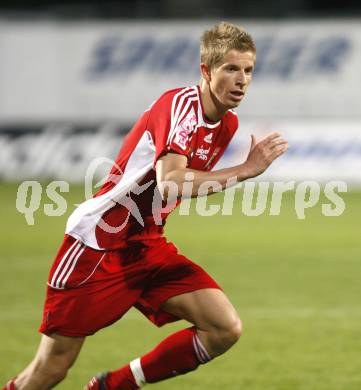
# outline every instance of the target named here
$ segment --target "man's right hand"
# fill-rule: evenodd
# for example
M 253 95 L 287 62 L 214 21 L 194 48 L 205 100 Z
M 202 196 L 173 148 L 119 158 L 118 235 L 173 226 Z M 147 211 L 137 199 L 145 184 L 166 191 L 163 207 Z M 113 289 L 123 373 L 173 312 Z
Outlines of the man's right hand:
M 255 177 L 259 175 L 265 171 L 271 164 L 274 160 L 286 152 L 288 148 L 288 142 L 282 138 L 281 134 L 274 132 L 269 135 L 265 138 L 258 142 L 253 134 L 251 136 L 252 140 L 250 149 L 248 155 L 247 159 L 243 165 L 242 163 L 243 168 L 247 173 L 248 178 Z

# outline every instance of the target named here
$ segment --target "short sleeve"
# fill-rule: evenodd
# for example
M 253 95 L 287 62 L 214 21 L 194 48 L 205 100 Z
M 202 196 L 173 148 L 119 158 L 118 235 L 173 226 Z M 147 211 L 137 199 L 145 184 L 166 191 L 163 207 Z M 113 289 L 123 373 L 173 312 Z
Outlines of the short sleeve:
M 195 111 L 192 105 L 178 107 L 175 95 L 170 93 L 170 96 L 163 95 L 151 108 L 148 125 L 148 130 L 151 132 L 155 146 L 155 155 L 154 164 L 162 156 L 168 153 L 175 153 L 190 157 L 190 144 L 191 138 L 197 123 Z

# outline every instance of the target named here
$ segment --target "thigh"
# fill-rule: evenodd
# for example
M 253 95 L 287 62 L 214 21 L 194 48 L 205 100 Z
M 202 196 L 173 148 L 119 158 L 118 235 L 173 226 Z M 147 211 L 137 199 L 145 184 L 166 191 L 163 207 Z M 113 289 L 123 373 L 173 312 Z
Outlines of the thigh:
M 170 243 L 158 246 L 154 250 L 150 250 L 146 257 L 148 267 L 151 271 L 149 277 L 148 285 L 138 300 L 135 306 L 154 323 L 158 326 L 184 318 L 184 315 L 179 315 L 180 310 L 166 311 L 162 309 L 166 301 L 172 302 L 171 298 L 182 296 L 185 294 L 207 289 L 213 291 L 221 291 L 220 287 L 214 279 L 203 269 L 198 265 L 179 253 L 176 247 Z
M 201 330 L 207 331 L 213 329 L 225 329 L 238 320 L 238 315 L 235 309 L 223 291 L 216 289 L 202 289 L 199 290 L 173 297 L 166 301 L 162 306 L 162 310 L 178 317 L 186 320 L 194 324 Z

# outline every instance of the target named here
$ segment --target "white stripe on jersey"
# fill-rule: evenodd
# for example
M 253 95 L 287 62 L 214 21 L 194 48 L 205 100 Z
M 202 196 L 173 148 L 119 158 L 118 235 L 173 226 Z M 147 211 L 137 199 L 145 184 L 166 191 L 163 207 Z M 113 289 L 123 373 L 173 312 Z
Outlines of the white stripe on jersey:
M 176 102 L 179 96 L 180 96 L 191 89 L 191 87 L 188 87 L 183 89 L 174 96 L 172 101 L 171 114 L 171 124 L 170 128 L 172 129 L 174 125 L 174 120 L 175 108 Z
M 190 97 L 196 96 L 196 92 L 193 90 L 181 96 L 181 97 L 177 105 L 177 109 L 174 115 L 173 129 L 179 121 L 179 112 L 180 112 L 183 105 L 184 101 L 185 100 Z
M 172 141 L 173 137 L 176 132 L 178 127 L 182 120 L 186 117 L 189 112 L 191 112 L 192 107 L 190 107 L 190 106 L 193 101 L 197 101 L 197 98 L 188 98 L 186 105 L 178 119 L 178 120 L 175 126 L 171 132 L 169 134 L 169 141 L 167 142 L 168 146 Z
M 195 91 L 191 90 L 190 92 L 184 93 L 180 95 L 179 94 L 175 95 L 172 102 L 171 129 L 174 129 L 179 119 L 179 114 L 181 109 L 182 109 L 184 102 L 187 98 L 192 97 L 196 95 Z
M 190 100 L 188 100 L 184 109 L 182 113 L 179 117 L 178 121 L 174 127 L 173 130 L 170 131 L 168 137 L 167 145 L 170 145 L 172 142 L 172 140 L 177 131 L 178 126 L 185 117 L 186 119 L 187 114 L 190 112 L 191 112 L 192 107 L 188 107 L 192 104 L 191 103 L 197 100 L 197 98 L 190 98 L 192 99 L 187 98 Z M 194 128 L 197 129 L 197 126 Z
M 190 112 L 189 107 L 193 101 L 197 101 L 197 98 L 188 98 L 187 102 L 181 114 L 180 115 L 178 120 L 175 126 L 174 130 L 176 130 L 177 127 L 181 122 L 184 118 L 188 112 L 189 110 Z
M 192 91 L 187 93 L 183 93 L 190 89 L 191 88 L 186 88 L 176 95 L 174 97 L 172 103 L 171 124 L 167 141 L 168 145 L 174 132 L 182 117 L 184 111 L 182 111 L 182 115 L 180 115 L 180 112 L 186 100 L 190 98 L 195 98 L 197 94 L 193 87 L 192 89 L 191 87 Z M 180 99 L 178 103 L 176 103 L 177 98 L 181 95 L 179 94 L 183 94 Z M 174 112 L 175 106 L 176 108 L 176 112 Z M 197 97 L 196 99 L 193 100 L 197 100 Z
M 177 129 L 177 128 L 181 122 L 186 116 L 190 110 L 189 107 L 192 102 L 197 101 L 198 98 L 192 94 L 191 96 L 184 96 L 179 103 L 179 107 L 184 107 L 181 113 L 177 115 L 177 119 L 174 123 L 173 127 L 171 127 L 168 135 L 167 144 L 168 145 L 170 144 L 173 137 Z

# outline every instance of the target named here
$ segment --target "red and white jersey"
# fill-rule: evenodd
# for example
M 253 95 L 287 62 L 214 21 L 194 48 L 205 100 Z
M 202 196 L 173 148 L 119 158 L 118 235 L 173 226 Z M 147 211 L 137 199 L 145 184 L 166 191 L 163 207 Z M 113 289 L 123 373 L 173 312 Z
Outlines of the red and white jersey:
M 205 171 L 210 171 L 219 160 L 232 138 L 238 127 L 237 114 L 230 109 L 217 124 L 206 119 L 202 105 L 199 86 L 194 86 L 167 91 L 141 116 L 125 139 L 107 181 L 94 197 L 81 204 L 69 218 L 65 232 L 95 249 L 110 249 L 123 248 L 134 242 L 152 240 L 161 237 L 166 218 L 173 208 L 164 210 L 156 183 L 155 164 L 160 157 L 168 153 L 176 153 L 186 156 L 188 160 L 188 168 Z

